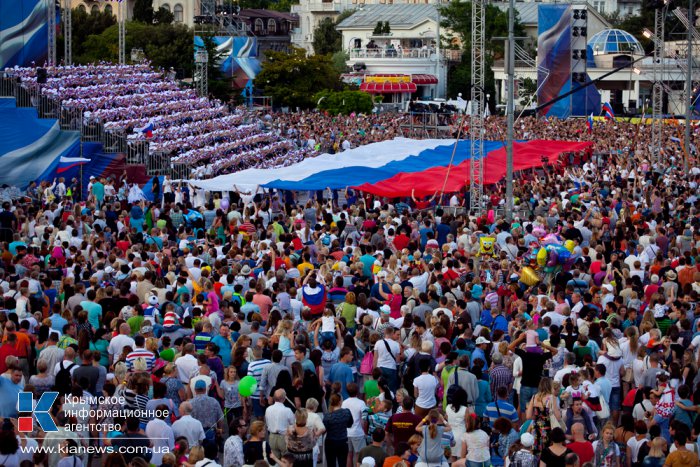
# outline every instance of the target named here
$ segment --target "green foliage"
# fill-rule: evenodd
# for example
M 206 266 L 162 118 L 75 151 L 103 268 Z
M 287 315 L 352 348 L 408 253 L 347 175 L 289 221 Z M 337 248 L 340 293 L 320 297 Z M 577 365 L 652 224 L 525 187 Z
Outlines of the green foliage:
M 461 92 L 467 101 L 470 95 L 471 69 L 471 58 L 472 6 L 470 1 L 455 0 L 440 8 L 442 20 L 441 25 L 448 32 L 442 37 L 448 47 L 454 47 L 452 43 L 457 42 L 462 44 L 461 49 L 463 53 L 461 62 L 451 67 L 448 71 L 447 96 L 455 96 Z M 487 51 L 486 62 L 486 79 L 485 84 L 486 92 L 495 95 L 495 85 L 491 66 L 495 60 L 504 57 L 504 42 L 492 40 L 493 37 L 503 37 L 508 35 L 508 14 L 490 3 L 486 7 L 485 42 Z M 515 36 L 524 36 L 525 32 L 516 12 L 515 25 Z
M 152 0 L 135 0 L 133 10 L 133 21 L 139 22 L 147 24 L 152 24 L 154 19 L 154 13 L 153 4 Z
M 530 102 L 531 98 L 533 103 L 537 102 L 536 94 L 537 86 L 537 81 L 530 78 L 524 78 L 520 83 L 519 89 L 519 93 L 522 98 L 520 101 L 520 106 L 526 106 Z
M 129 22 L 126 26 L 127 31 L 126 40 L 126 50 L 129 51 L 133 48 L 141 48 L 146 56 L 154 66 L 167 69 L 172 68 L 180 71 L 186 76 L 192 76 L 193 60 L 193 40 L 192 31 L 184 25 L 178 24 L 160 24 L 154 25 L 135 22 Z M 81 64 L 93 63 L 102 60 L 117 62 L 118 58 L 118 27 L 114 24 L 100 33 L 90 35 L 81 40 L 79 48 L 74 43 L 74 62 Z M 74 39 L 76 39 L 76 28 L 74 28 Z
M 111 14 L 105 12 L 89 13 L 78 8 L 72 9 L 72 38 L 73 60 L 76 61 L 76 57 L 84 53 L 87 38 L 91 35 L 98 35 L 104 32 L 108 28 L 116 23 L 116 18 Z M 57 45 L 58 59 L 62 60 L 64 52 L 64 39 L 62 35 L 57 38 Z
M 391 30 L 389 21 L 385 21 L 381 33 L 387 35 L 391 33 Z
M 346 52 L 341 50 L 336 52 L 332 55 L 332 59 L 333 65 L 336 70 L 340 75 L 346 72 L 348 68 L 347 63 L 348 58 L 349 60 L 349 54 Z
M 314 102 L 318 102 L 318 108 L 327 112 L 332 115 L 342 114 L 347 115 L 351 113 L 370 113 L 373 107 L 372 96 L 362 91 L 342 91 L 338 92 L 330 91 L 322 91 L 313 96 Z
M 338 72 L 334 66 L 330 55 L 315 55 L 307 57 L 304 49 L 294 48 L 289 53 L 272 51 L 266 51 L 267 60 L 263 63 L 261 71 L 256 78 L 256 86 L 263 91 L 264 95 L 272 96 L 275 105 L 306 109 L 315 107 L 316 103 L 313 99 L 313 94 L 321 90 L 341 90 L 342 86 Z
M 381 35 L 383 31 L 383 25 L 381 21 L 378 21 L 373 31 L 373 34 L 374 36 Z
M 342 50 L 342 35 L 336 28 L 337 23 L 331 18 L 324 18 L 314 31 L 314 37 L 313 44 L 314 52 L 318 55 L 332 54 L 341 50 Z
M 164 8 L 165 7 L 160 7 L 158 11 L 154 14 L 153 18 L 153 22 L 157 24 L 172 24 L 174 20 L 174 14 L 170 11 Z

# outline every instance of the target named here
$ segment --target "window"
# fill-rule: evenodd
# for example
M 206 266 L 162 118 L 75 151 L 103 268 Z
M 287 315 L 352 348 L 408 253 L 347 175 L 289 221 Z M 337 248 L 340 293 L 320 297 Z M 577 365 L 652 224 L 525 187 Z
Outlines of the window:
M 111 15 L 113 15 L 113 9 L 111 5 L 107 4 L 104 8 L 104 13 Z
M 262 33 L 264 29 L 264 24 L 262 19 L 258 18 L 255 21 L 254 29 L 255 33 Z
M 97 5 L 93 5 L 91 8 L 91 14 L 98 14 L 99 12 L 99 6 Z
M 593 4 L 594 8 L 600 13 L 604 13 L 605 11 L 604 7 L 605 3 L 604 1 L 594 1 Z
M 274 19 L 268 19 L 267 25 L 268 33 L 268 34 L 272 34 L 276 33 L 277 29 L 277 27 L 276 23 Z
M 180 4 L 176 4 L 174 7 L 174 12 L 173 10 L 174 17 L 174 21 L 177 23 L 181 23 L 184 21 L 183 16 L 183 6 Z
M 87 10 L 85 5 L 84 4 L 80 4 L 78 7 L 78 9 L 82 11 L 84 13 L 86 13 Z
M 170 5 L 166 3 L 161 6 L 161 8 L 162 8 L 168 11 L 169 13 L 171 10 Z

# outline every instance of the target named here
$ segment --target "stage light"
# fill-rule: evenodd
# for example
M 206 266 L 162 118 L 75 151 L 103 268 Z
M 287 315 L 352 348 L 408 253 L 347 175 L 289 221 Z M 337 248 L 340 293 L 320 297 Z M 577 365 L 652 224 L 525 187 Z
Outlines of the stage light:
M 579 35 L 579 28 L 577 27 L 573 27 L 573 31 L 572 35 L 575 37 L 578 37 Z
M 642 30 L 642 34 L 645 38 L 650 39 L 655 35 L 647 28 L 645 28 Z
M 580 19 L 582 20 L 586 20 L 587 16 L 587 14 L 586 10 L 582 10 L 580 15 Z
M 632 71 L 637 75 L 641 75 L 641 73 L 642 73 L 640 69 L 636 67 L 633 67 Z
M 580 19 L 580 10 L 573 10 L 573 19 L 576 20 Z
M 580 35 L 582 36 L 586 36 L 587 32 L 587 29 L 585 27 L 581 27 L 580 31 Z

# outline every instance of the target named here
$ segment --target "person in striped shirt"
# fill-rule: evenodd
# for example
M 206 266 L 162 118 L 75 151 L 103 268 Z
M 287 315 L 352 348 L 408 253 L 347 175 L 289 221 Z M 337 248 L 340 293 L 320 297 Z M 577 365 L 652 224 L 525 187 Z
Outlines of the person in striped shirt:
M 133 351 L 128 354 L 126 358 L 126 364 L 129 372 L 134 372 L 134 364 L 137 359 L 143 359 L 145 363 L 147 372 L 151 372 L 155 363 L 155 355 L 150 351 L 144 348 L 145 342 L 145 338 L 141 335 L 136 335 L 134 338 L 135 347 Z
M 255 360 L 249 364 L 247 374 L 254 377 L 257 383 L 257 392 L 251 396 L 251 400 L 253 408 L 253 416 L 258 417 L 262 417 L 265 411 L 260 401 L 260 394 L 263 394 L 264 388 L 264 383 L 262 377 L 265 368 L 272 364 L 271 360 L 262 357 L 262 349 L 257 346 L 253 348 L 253 356 Z

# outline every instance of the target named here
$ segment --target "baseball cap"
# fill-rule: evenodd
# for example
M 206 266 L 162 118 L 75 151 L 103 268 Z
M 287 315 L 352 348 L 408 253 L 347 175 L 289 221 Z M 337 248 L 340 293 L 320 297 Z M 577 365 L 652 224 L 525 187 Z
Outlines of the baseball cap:
M 381 313 L 389 314 L 391 311 L 391 309 L 389 305 L 382 305 L 380 308 L 380 310 L 383 312 Z
M 476 345 L 487 344 L 491 342 L 482 336 L 479 336 L 476 341 L 475 343 Z
M 529 448 L 533 446 L 535 441 L 533 435 L 529 433 L 526 432 L 521 435 L 520 438 L 521 443 L 524 447 Z
M 197 390 L 202 390 L 206 389 L 206 382 L 200 379 L 195 382 L 194 389 Z

